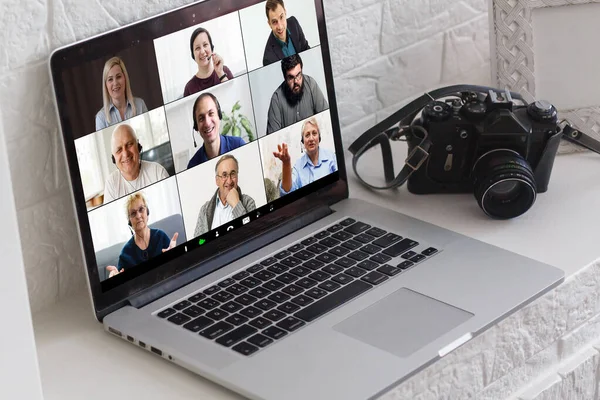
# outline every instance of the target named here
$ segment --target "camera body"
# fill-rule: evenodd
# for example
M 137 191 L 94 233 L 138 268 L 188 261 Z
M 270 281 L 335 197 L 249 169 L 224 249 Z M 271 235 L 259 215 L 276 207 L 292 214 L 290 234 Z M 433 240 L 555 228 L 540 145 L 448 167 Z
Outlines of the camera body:
M 473 192 L 480 205 L 487 212 L 485 206 L 495 202 L 496 208 L 509 208 L 511 202 L 531 202 L 523 212 L 532 204 L 537 193 L 546 192 L 562 132 L 558 124 L 556 107 L 545 101 L 537 101 L 528 105 L 515 105 L 508 90 L 504 92 L 489 90 L 487 94 L 472 92 L 463 92 L 460 97 L 444 101 L 432 101 L 423 108 L 421 115 L 414 123 L 421 126 L 427 131 L 431 145 L 427 161 L 408 178 L 408 190 L 416 194 Z M 423 138 L 423 134 L 414 128 L 407 138 L 410 154 Z M 505 218 L 513 218 L 517 212 L 507 211 Z M 518 198 L 525 195 L 529 198 Z

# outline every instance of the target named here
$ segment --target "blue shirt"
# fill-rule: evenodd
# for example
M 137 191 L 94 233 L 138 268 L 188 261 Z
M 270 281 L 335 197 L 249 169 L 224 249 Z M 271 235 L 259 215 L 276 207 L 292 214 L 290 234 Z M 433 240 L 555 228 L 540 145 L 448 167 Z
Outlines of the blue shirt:
M 284 57 L 287 57 L 296 54 L 296 51 L 294 46 L 290 38 L 291 33 L 290 32 L 288 28 L 287 31 L 286 35 L 287 39 L 287 43 L 282 41 L 273 34 L 274 35 L 277 42 L 282 48 L 283 53 Z
M 222 155 L 245 144 L 245 141 L 240 137 L 231 136 L 227 136 L 221 135 L 220 140 L 220 146 L 219 155 Z M 205 148 L 204 143 L 190 160 L 187 166 L 188 169 L 207 161 L 208 159 Z
M 123 247 L 118 262 L 118 268 L 119 272 L 123 268 L 126 270 L 161 254 L 162 254 L 162 250 L 168 248 L 171 240 L 162 230 L 151 228 L 149 244 L 146 250 L 142 250 L 135 244 L 135 236 L 132 236 L 128 242 Z
M 95 122 L 96 130 L 100 130 L 117 123 L 122 121 L 120 114 L 116 107 L 112 103 L 109 107 L 110 123 L 106 118 L 103 107 L 96 115 Z M 133 114 L 133 109 L 129 100 L 127 101 L 127 105 L 125 113 L 125 119 L 128 119 L 134 116 L 139 115 L 148 111 L 147 107 L 143 99 L 134 97 L 133 102 L 136 108 L 136 114 Z
M 315 181 L 316 180 L 328 175 L 333 172 L 337 171 L 337 162 L 335 154 L 332 151 L 319 147 L 318 163 L 314 165 L 306 152 L 297 160 L 292 169 L 292 186 L 289 192 L 287 192 L 280 186 L 279 188 L 281 197 L 282 196 Z

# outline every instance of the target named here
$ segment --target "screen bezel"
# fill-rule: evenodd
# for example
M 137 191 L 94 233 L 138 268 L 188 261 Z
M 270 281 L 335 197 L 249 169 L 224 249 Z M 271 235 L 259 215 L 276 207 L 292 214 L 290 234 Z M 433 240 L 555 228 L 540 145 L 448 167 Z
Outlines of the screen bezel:
M 289 219 L 316 208 L 330 205 L 348 197 L 348 187 L 333 78 L 322 0 L 314 0 L 329 104 L 338 168 L 337 172 L 306 186 L 267 205 L 274 205 L 274 211 L 263 214 L 260 218 L 192 251 L 184 252 L 182 246 L 177 246 L 168 257 L 163 254 L 161 258 L 173 258 L 162 265 L 116 285 L 125 279 L 115 275 L 114 287 L 104 292 L 99 278 L 96 260 L 75 147 L 76 136 L 70 127 L 67 111 L 65 91 L 61 83 L 61 76 L 65 69 L 106 55 L 119 49 L 124 49 L 180 30 L 259 3 L 265 0 L 207 0 L 176 9 L 55 50 L 50 57 L 49 64 L 68 169 L 83 254 L 96 317 L 100 319 L 109 312 L 127 304 L 127 300 L 191 269 L 202 265 L 235 247 L 239 249 L 239 258 L 253 251 L 252 246 L 246 246 L 241 250 L 240 244 L 251 243 L 252 239 L 264 234 L 282 224 Z

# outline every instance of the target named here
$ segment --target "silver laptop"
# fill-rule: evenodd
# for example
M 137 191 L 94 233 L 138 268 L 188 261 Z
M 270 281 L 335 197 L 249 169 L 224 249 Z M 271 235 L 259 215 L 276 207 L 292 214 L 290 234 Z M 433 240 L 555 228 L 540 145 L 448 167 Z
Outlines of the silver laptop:
M 252 399 L 363 399 L 376 397 L 474 337 L 512 311 L 562 282 L 563 271 L 366 202 L 348 198 L 348 187 L 322 0 L 270 1 L 266 2 L 210 0 L 181 8 L 54 51 L 49 61 L 94 314 L 107 332 L 163 359 L 181 366 Z

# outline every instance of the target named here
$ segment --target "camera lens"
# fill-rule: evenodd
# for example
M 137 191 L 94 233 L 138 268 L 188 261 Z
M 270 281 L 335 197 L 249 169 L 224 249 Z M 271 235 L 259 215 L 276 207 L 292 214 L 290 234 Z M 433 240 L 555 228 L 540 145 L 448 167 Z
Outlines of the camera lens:
M 534 204 L 536 197 L 536 187 L 533 171 L 525 159 L 517 152 L 505 149 L 498 149 L 486 153 L 477 160 L 473 168 L 472 174 L 474 186 L 474 194 L 480 207 L 489 216 L 500 219 L 507 219 L 519 216 L 527 211 Z

